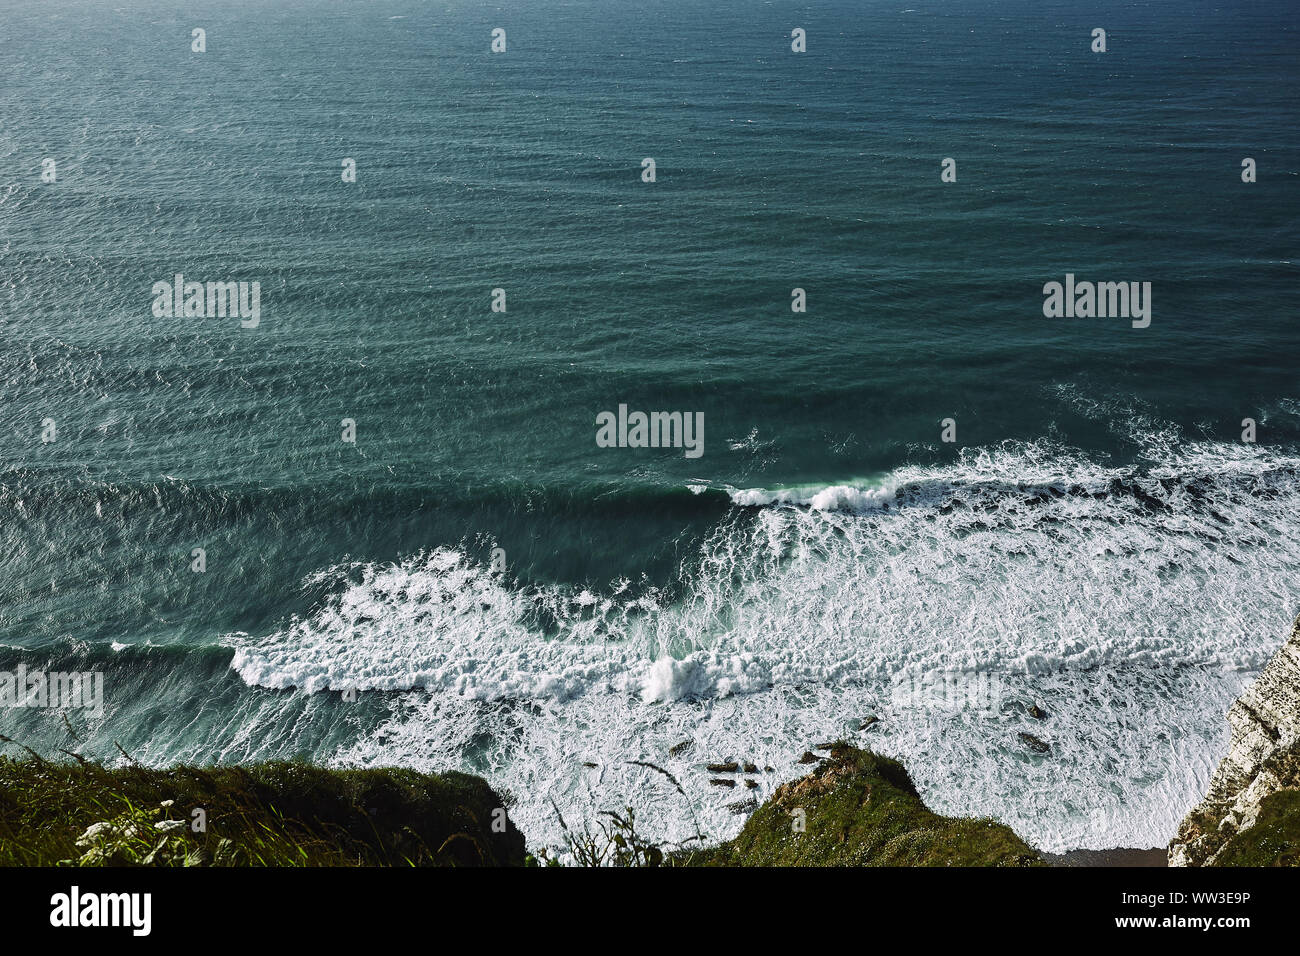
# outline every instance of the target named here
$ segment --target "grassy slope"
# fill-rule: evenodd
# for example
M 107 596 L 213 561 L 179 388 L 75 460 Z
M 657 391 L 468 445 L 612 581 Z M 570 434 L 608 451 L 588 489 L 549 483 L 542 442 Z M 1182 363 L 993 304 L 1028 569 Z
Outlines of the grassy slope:
M 85 864 L 232 865 L 523 865 L 525 853 L 523 835 L 508 821 L 503 832 L 493 832 L 493 812 L 504 804 L 483 779 L 459 773 L 428 775 L 400 769 L 331 770 L 293 761 L 209 768 L 182 766 L 160 771 L 137 766 L 109 769 L 92 763 L 74 764 L 0 758 L 0 865 L 55 865 L 68 860 Z M 101 839 L 77 842 L 91 825 L 109 822 Z M 207 833 L 192 832 L 193 808 L 206 811 Z
M 493 832 L 494 811 L 503 807 L 503 800 L 480 778 L 458 773 L 427 775 L 402 769 L 330 770 L 302 763 L 275 763 L 203 768 L 183 766 L 162 770 L 0 758 L 0 865 L 133 865 L 522 865 L 525 861 L 524 838 L 510 821 L 502 833 Z M 925 807 L 901 763 L 840 743 L 810 775 L 783 785 L 753 814 L 737 838 L 710 849 L 676 854 L 665 863 L 701 866 L 1042 866 L 1041 856 L 1006 826 L 991 821 L 943 817 Z M 1300 861 L 1300 790 L 1285 790 L 1265 798 L 1257 824 L 1229 839 L 1216 863 L 1228 866 L 1295 865 Z M 189 825 L 196 806 L 207 811 L 207 832 L 195 834 Z M 87 829 L 106 822 L 108 838 L 84 840 Z M 805 811 L 806 828 L 795 830 L 796 810 Z
M 1288 789 L 1270 794 L 1261 801 L 1259 815 L 1254 825 L 1230 838 L 1214 861 L 1213 866 L 1300 866 L 1300 790 Z
M 1214 854 L 1213 866 L 1300 866 L 1300 788 L 1300 743 L 1293 743 L 1270 754 L 1258 768 L 1255 776 L 1275 780 L 1280 788 L 1262 800 L 1256 824 L 1240 832 L 1234 827 L 1220 827 L 1220 822 L 1232 811 L 1232 801 L 1226 800 L 1201 805 L 1188 814 L 1179 831 L 1179 838 L 1196 841 L 1191 865 L 1203 865 Z
M 1006 826 L 987 820 L 947 818 L 931 812 L 920 799 L 902 764 L 840 743 L 832 749 L 831 759 L 820 764 L 811 775 L 782 786 L 753 814 L 738 837 L 715 848 L 679 855 L 678 864 L 716 866 L 1020 866 L 1044 864 L 1038 853 Z M 806 812 L 806 831 L 795 831 L 796 809 Z

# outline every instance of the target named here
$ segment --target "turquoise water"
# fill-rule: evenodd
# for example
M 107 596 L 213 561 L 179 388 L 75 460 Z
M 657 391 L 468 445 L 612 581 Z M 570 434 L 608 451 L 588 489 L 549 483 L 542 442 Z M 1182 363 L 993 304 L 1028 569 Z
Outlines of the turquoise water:
M 1298 13 L 1290 4 L 856 3 L 437 3 L 250 2 L 214 5 L 56 1 L 3 6 L 0 105 L 0 666 L 103 669 L 107 711 L 102 719 L 21 708 L 0 713 L 5 733 L 33 746 L 160 762 L 281 756 L 475 770 L 514 794 L 516 820 L 537 844 L 559 840 L 552 800 L 575 819 L 632 803 L 663 837 L 725 836 L 744 820 L 699 770 L 704 761 L 746 756 L 771 767 L 754 796 L 799 772 L 793 760 L 813 742 L 844 734 L 904 758 L 935 808 L 998 816 L 1047 849 L 1164 844 L 1224 749 L 1225 707 L 1277 645 L 1300 607 L 1300 329 L 1295 322 L 1300 154 L 1296 99 Z M 595 416 L 618 407 L 703 413 L 704 451 L 596 447 Z M 1152 320 L 1043 317 L 1043 284 L 1065 278 L 1152 283 Z M 194 281 L 260 281 L 261 320 L 155 317 L 152 286 L 179 273 Z M 994 682 L 998 700 L 965 707 L 899 696 L 898 687 L 952 674 Z M 681 780 L 685 795 L 629 760 L 655 761 Z M 1047 757 L 1017 743 L 1022 729 L 1052 741 Z M 790 52 L 792 27 L 807 29 L 807 53 Z M 1107 53 L 1088 50 L 1096 26 L 1108 29 Z M 492 28 L 507 30 L 507 52 L 490 53 Z M 1241 182 L 1242 158 L 1258 161 L 1258 182 Z M 957 160 L 957 182 L 940 182 L 942 158 Z M 207 30 L 207 52 L 191 52 L 192 28 Z M 807 290 L 807 312 L 791 312 L 793 288 Z

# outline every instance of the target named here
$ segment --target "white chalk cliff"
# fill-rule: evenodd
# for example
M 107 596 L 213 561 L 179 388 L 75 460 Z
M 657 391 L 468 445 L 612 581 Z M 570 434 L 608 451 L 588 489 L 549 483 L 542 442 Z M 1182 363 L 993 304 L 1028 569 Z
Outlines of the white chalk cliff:
M 1230 749 L 1216 770 L 1205 798 L 1187 814 L 1169 848 L 1168 863 L 1172 866 L 1211 865 L 1220 861 L 1227 844 L 1253 826 L 1259 818 L 1262 800 L 1279 791 L 1300 788 L 1300 619 L 1289 637 L 1256 680 L 1230 708 L 1227 716 L 1231 729 Z

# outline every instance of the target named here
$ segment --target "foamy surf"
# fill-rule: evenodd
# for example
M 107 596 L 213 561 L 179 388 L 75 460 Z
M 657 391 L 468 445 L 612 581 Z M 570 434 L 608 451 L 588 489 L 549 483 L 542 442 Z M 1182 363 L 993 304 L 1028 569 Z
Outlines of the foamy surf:
M 1300 602 L 1300 459 L 1253 445 L 1154 445 L 1142 465 L 1116 469 L 1046 443 L 968 450 L 954 466 L 901 468 L 873 487 L 728 491 L 736 506 L 682 570 L 682 597 L 627 597 L 624 582 L 588 591 L 514 587 L 455 551 L 440 550 L 393 565 L 361 565 L 322 572 L 337 587 L 321 609 L 262 639 L 237 639 L 233 666 L 248 684 L 311 691 L 391 690 L 390 718 L 336 754 L 338 763 L 473 769 L 513 795 L 515 821 L 540 846 L 562 842 L 556 807 L 571 822 L 632 805 L 645 832 L 669 841 L 727 838 L 774 785 L 803 772 L 795 759 L 815 742 L 842 736 L 904 759 L 929 803 L 942 812 L 993 816 L 1045 850 L 1162 845 L 1202 791 L 1225 741 L 1224 710 L 1279 643 Z M 990 679 L 997 695 L 946 707 L 901 689 L 954 675 Z M 705 762 L 748 759 L 760 768 L 753 791 L 710 786 Z M 1045 740 L 1048 754 L 1025 747 L 1021 731 Z M 1046 721 L 1027 716 L 1031 702 L 1048 712 Z

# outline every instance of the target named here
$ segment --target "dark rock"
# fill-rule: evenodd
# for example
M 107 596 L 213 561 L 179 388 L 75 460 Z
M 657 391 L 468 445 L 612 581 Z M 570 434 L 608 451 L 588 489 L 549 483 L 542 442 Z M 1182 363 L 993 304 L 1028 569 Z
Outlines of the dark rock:
M 1021 732 L 1017 735 L 1030 749 L 1039 754 L 1045 754 L 1051 751 L 1050 745 L 1046 742 L 1034 735 L 1025 732 Z
M 730 788 L 734 788 L 736 785 L 736 781 L 731 779 L 711 778 L 709 782 L 713 785 L 718 786 L 724 786 Z
M 671 756 L 679 756 L 693 748 L 694 744 L 693 740 L 685 740 L 676 744 L 669 748 L 668 753 Z
M 810 751 L 805 751 L 804 753 L 797 762 L 801 764 L 809 764 L 817 762 L 820 759 Z
M 706 769 L 711 773 L 733 773 L 739 771 L 739 764 L 733 761 L 732 762 L 708 764 Z
M 745 762 L 743 770 L 747 774 L 753 774 L 758 772 L 757 766 L 751 762 Z
M 1029 715 L 1036 720 L 1043 720 L 1047 718 L 1048 714 L 1046 711 L 1035 704 L 1031 704 L 1028 711 Z

